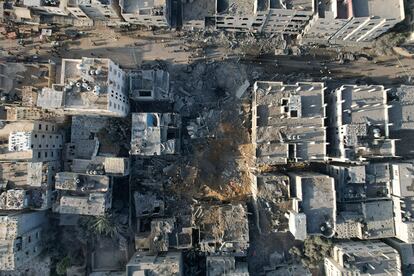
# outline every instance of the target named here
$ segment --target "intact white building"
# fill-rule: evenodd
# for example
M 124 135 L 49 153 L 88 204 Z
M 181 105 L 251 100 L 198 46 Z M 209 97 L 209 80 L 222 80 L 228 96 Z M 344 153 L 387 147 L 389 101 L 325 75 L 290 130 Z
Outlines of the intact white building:
M 86 115 L 84 114 L 125 117 L 129 112 L 129 101 L 127 87 L 127 79 L 126 72 L 109 59 L 91 58 L 84 58 L 80 59 L 62 59 L 60 84 L 55 84 L 50 88 L 45 88 L 38 94 L 37 105 L 46 109 L 62 109 L 69 114 L 76 115 Z
M 32 122 L 18 121 L 16 122 L 7 122 L 4 127 L 0 130 L 0 136 L 4 142 L 0 147 L 0 160 L 23 160 L 37 162 L 60 160 L 61 152 L 63 145 L 63 136 L 57 130 L 57 125 L 53 123 L 38 121 Z
M 147 26 L 166 27 L 170 27 L 171 21 L 171 0 L 153 0 L 149 1 L 139 0 L 120 0 L 119 5 L 120 3 L 122 17 L 129 23 Z
M 317 12 L 306 28 L 303 39 L 306 42 L 329 43 L 344 43 L 369 42 L 388 30 L 398 23 L 404 20 L 404 0 L 349 0 L 345 1 L 329 0 L 327 1 L 315 1 L 318 3 Z

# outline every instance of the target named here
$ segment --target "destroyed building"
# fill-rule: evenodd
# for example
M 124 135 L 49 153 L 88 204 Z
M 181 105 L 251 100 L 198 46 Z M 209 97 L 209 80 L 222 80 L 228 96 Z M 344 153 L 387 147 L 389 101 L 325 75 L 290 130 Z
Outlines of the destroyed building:
M 234 276 L 246 276 L 250 275 L 248 271 L 247 262 L 239 262 L 235 260 L 235 257 L 231 256 L 206 256 L 206 269 L 207 271 L 206 276 L 219 276 L 223 275 Z
M 112 180 L 110 177 L 103 175 L 98 175 L 82 174 L 70 172 L 61 172 L 56 175 L 55 189 L 58 191 L 58 196 L 56 204 L 53 209 L 56 212 L 63 214 L 89 215 L 94 216 L 102 216 L 112 207 Z
M 253 178 L 255 189 L 257 189 L 257 206 L 260 217 L 260 227 L 261 231 L 271 233 L 276 231 L 281 232 L 288 230 L 289 226 L 289 222 L 285 215 L 288 210 L 288 206 L 290 206 L 290 181 L 288 176 L 280 173 L 264 173 L 256 176 Z
M 47 218 L 45 212 L 2 212 L 0 215 L 0 245 L 2 249 L 0 253 L 0 270 L 5 273 L 28 266 L 35 265 L 35 263 L 31 263 L 42 251 L 44 247 L 44 231 L 46 228 Z
M 270 165 L 285 164 L 289 162 L 299 162 L 322 161 L 326 158 L 326 130 L 324 124 L 325 113 L 324 96 L 324 83 L 310 83 L 284 84 L 280 82 L 255 82 L 252 107 L 252 140 L 255 152 L 257 165 Z
M 12 161 L 23 160 L 36 162 L 51 161 L 55 161 L 60 160 L 61 154 L 61 150 L 63 147 L 63 138 L 57 128 L 57 124 L 48 122 L 38 121 L 19 121 L 11 122 L 1 121 L 0 137 L 1 141 L 0 160 L 7 161 Z
M 178 153 L 180 149 L 181 129 L 181 119 L 178 114 L 168 113 L 132 113 L 131 148 L 131 155 L 146 156 L 173 154 Z
M 309 235 L 322 235 L 328 237 L 333 237 L 336 221 L 336 196 L 335 192 L 334 179 L 326 175 L 308 172 L 303 172 L 299 173 L 289 173 L 292 189 L 292 210 L 289 211 L 289 231 L 299 240 L 304 240 Z
M 183 266 L 182 253 L 171 251 L 163 254 L 153 255 L 146 252 L 136 252 L 132 257 L 126 266 L 126 276 L 145 275 L 160 275 L 183 276 Z
M 172 217 L 157 218 L 155 214 L 151 214 L 155 216 L 148 220 L 141 216 L 138 222 L 138 232 L 135 237 L 135 248 L 138 250 L 147 250 L 152 254 L 156 254 L 173 250 L 190 249 L 193 245 L 193 230 L 190 224 L 190 217 L 187 222 L 185 217 L 176 218 Z M 149 231 L 145 227 L 149 220 Z
M 405 19 L 404 8 L 404 0 L 323 0 L 317 2 L 316 13 L 305 28 L 303 39 L 304 42 L 340 44 L 347 44 L 352 45 L 356 43 L 372 42 L 376 38 L 390 29 Z
M 413 96 L 414 90 L 414 86 L 401 85 L 396 91 L 390 91 L 389 95 L 389 99 L 388 104 L 392 107 L 389 109 L 390 125 L 390 137 L 396 139 L 396 155 L 406 157 L 414 157 L 414 146 L 412 137 L 414 133 L 414 100 Z
M 192 215 L 192 220 L 194 224 L 194 228 L 198 229 L 200 234 L 199 241 L 200 251 L 215 255 L 219 253 L 228 254 L 235 256 L 246 256 L 249 245 L 249 230 L 246 207 L 241 204 L 233 205 L 227 204 L 225 205 L 199 205 L 195 206 Z
M 325 258 L 324 266 L 325 270 L 325 275 L 375 275 L 390 275 L 401 276 L 401 261 L 398 252 L 391 247 L 384 243 L 379 241 L 362 241 L 356 242 L 350 241 L 336 244 L 334 246 L 331 257 Z
M 0 209 L 5 210 L 20 210 L 28 208 L 32 209 L 41 210 L 49 209 L 52 204 L 52 191 L 55 173 L 59 170 L 60 166 L 59 162 L 32 162 L 21 161 L 17 162 L 0 162 L 0 174 L 1 188 L 2 192 L 0 194 Z
M 170 94 L 169 79 L 169 74 L 167 71 L 159 70 L 141 70 L 139 71 L 130 72 L 129 75 L 130 99 L 137 101 L 172 101 L 172 95 Z
M 383 86 L 351 85 L 345 85 L 335 90 L 329 94 L 328 99 L 329 126 L 328 133 L 330 159 L 334 161 L 349 162 L 354 162 L 363 161 L 369 159 L 376 159 L 395 156 L 395 140 L 389 138 L 389 123 L 387 99 L 386 91 Z
M 109 59 L 91 58 L 84 58 L 80 59 L 62 59 L 60 82 L 57 84 L 53 84 L 52 88 L 43 88 L 38 97 L 37 102 L 37 106 L 46 109 L 60 109 L 71 115 L 98 115 L 124 117 L 129 113 L 129 100 L 127 88 L 127 76 L 125 71 Z
M 121 10 L 121 14 L 125 21 L 132 24 L 136 24 L 145 26 L 158 27 L 175 27 L 173 9 L 173 0 L 120 0 L 119 3 Z

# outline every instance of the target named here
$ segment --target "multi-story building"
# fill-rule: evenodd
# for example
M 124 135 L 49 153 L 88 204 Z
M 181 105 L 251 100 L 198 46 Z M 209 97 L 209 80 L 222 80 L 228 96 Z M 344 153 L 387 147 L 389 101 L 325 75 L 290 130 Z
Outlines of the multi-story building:
M 392 164 L 391 168 L 392 180 L 392 188 L 391 192 L 392 196 L 394 210 L 394 218 L 396 234 L 396 238 L 407 243 L 414 243 L 414 219 L 413 215 L 414 197 L 414 185 L 413 181 L 414 175 L 414 168 L 413 163 L 402 163 Z
M 414 129 L 414 86 L 403 85 L 394 91 L 390 91 L 389 94 L 388 104 L 390 105 L 389 113 L 390 123 L 390 137 L 396 139 L 396 152 L 397 156 L 412 158 L 414 157 L 414 145 L 413 141 Z
M 330 160 L 346 162 L 358 162 L 370 159 L 376 159 L 395 156 L 395 140 L 389 138 L 389 121 L 387 99 L 387 93 L 383 86 L 368 86 L 346 85 L 331 92 L 328 97 L 328 120 L 329 130 L 328 128 L 329 152 Z
M 309 235 L 322 235 L 331 238 L 334 234 L 334 230 L 336 222 L 336 199 L 334 179 L 326 175 L 308 172 L 303 172 L 299 173 L 289 173 L 292 190 L 292 209 L 289 213 L 289 231 L 299 240 L 304 240 Z
M 345 1 L 331 0 L 325 1 L 317 1 L 317 12 L 305 29 L 303 39 L 305 42 L 328 43 L 338 44 L 345 43 L 369 42 L 388 30 L 405 18 L 404 11 L 404 0 L 351 0 Z
M 56 174 L 56 181 L 55 188 L 58 192 L 57 201 L 53 211 L 63 214 L 89 215 L 92 216 L 102 216 L 112 207 L 112 178 L 105 175 L 75 173 L 71 172 L 61 172 Z
M 129 112 L 129 100 L 127 88 L 127 76 L 125 71 L 109 59 L 91 58 L 84 58 L 80 59 L 62 59 L 60 84 L 55 84 L 50 88 L 45 88 L 38 94 L 37 105 L 45 109 L 63 109 L 66 113 L 74 115 L 86 115 L 84 114 L 125 117 Z
M 255 82 L 252 107 L 252 140 L 256 157 L 256 164 L 261 165 L 268 165 L 285 164 L 289 162 L 299 162 L 324 161 L 326 157 L 326 129 L 324 123 L 325 115 L 324 92 L 324 83 L 310 83 L 284 84 L 280 82 Z
M 181 119 L 179 115 L 171 113 L 132 113 L 131 148 L 131 155 L 152 156 L 156 155 L 175 154 L 179 152 L 180 146 L 180 133 Z
M 0 255 L 0 270 L 7 275 L 7 271 L 11 271 L 35 264 L 31 263 L 42 251 L 44 245 L 43 241 L 44 237 L 43 231 L 45 230 L 47 221 L 46 212 L 43 211 L 39 212 L 4 212 L 0 214 L 0 244 L 1 248 Z
M 7 161 L 16 160 L 23 160 L 36 162 L 51 161 L 55 161 L 60 160 L 61 155 L 61 151 L 63 147 L 63 137 L 58 131 L 56 124 L 48 122 L 36 121 L 28 121 L 6 122 L 2 121 L 3 126 L 0 130 L 0 136 L 1 142 L 0 160 Z
M 133 24 L 148 26 L 163 27 L 171 27 L 173 14 L 171 13 L 172 5 L 173 0 L 154 0 L 150 1 L 138 0 L 139 1 L 131 0 L 120 0 L 119 3 L 121 9 L 121 13 L 126 22 Z
M 391 247 L 384 243 L 379 241 L 350 241 L 336 244 L 334 246 L 331 257 L 325 258 L 324 267 L 326 276 L 362 275 L 390 275 L 401 276 L 401 261 L 398 252 Z

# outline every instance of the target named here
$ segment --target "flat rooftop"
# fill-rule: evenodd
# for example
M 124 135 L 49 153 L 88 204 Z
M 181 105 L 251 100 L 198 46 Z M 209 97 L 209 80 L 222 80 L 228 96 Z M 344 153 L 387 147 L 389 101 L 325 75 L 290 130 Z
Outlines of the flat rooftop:
M 314 9 L 314 0 L 288 0 L 284 1 L 285 3 L 286 4 L 282 4 L 280 0 L 270 0 L 270 8 L 277 9 L 288 9 L 300 11 L 313 11 Z
M 106 109 L 108 102 L 108 85 L 113 80 L 109 80 L 110 60 L 108 59 L 83 58 L 81 59 L 63 59 L 62 61 L 60 85 L 53 85 L 55 90 L 64 92 L 64 105 L 67 107 L 73 107 L 89 109 L 90 108 Z
M 323 91 L 324 87 L 323 83 L 308 83 L 286 84 L 279 82 L 256 82 L 254 90 L 253 111 L 257 116 L 253 120 L 253 142 L 256 148 L 257 163 L 270 164 L 286 163 L 288 159 L 295 158 L 299 161 L 324 160 L 326 153 L 326 132 L 324 124 L 325 111 Z
M 352 0 L 353 12 L 355 17 L 360 17 L 377 16 L 383 18 L 387 18 L 404 19 L 404 5 L 403 0 Z
M 237 15 L 242 16 L 248 15 L 252 15 L 256 12 L 255 9 L 255 2 L 257 2 L 257 0 L 217 0 L 216 12 L 219 14 Z
M 60 172 L 56 174 L 56 179 L 55 188 L 57 189 L 78 192 L 83 193 L 104 192 L 108 191 L 109 187 L 110 181 L 109 177 L 104 175 L 91 175 L 78 173 L 68 172 Z
M 307 230 L 308 234 L 312 234 L 321 233 L 321 225 L 329 221 L 331 222 L 335 221 L 336 210 L 335 191 L 333 178 L 326 175 L 311 173 L 303 173 L 301 174 L 292 174 L 292 176 L 299 176 L 302 180 L 302 200 L 300 205 L 307 218 Z
M 123 0 L 119 2 L 123 13 L 138 13 L 140 10 L 158 8 L 163 8 L 166 4 L 166 0 Z
M 206 17 L 210 17 L 214 15 L 215 11 L 215 1 L 213 1 L 195 0 L 195 1 L 183 3 L 183 21 L 198 20 L 204 21 Z

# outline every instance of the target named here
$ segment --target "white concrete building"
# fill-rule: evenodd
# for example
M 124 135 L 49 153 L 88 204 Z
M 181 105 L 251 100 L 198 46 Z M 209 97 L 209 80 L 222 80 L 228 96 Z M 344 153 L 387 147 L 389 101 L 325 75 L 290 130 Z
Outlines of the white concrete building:
M 99 115 L 125 117 L 129 112 L 129 100 L 127 88 L 127 79 L 126 72 L 109 59 L 91 58 L 84 58 L 80 59 L 62 59 L 60 84 L 55 84 L 50 88 L 44 88 L 39 95 L 37 101 L 37 105 L 46 109 L 63 109 L 66 113 L 74 115 Z
M 414 218 L 413 214 L 414 198 L 414 184 L 413 180 L 414 176 L 413 171 L 414 171 L 414 167 L 412 163 L 400 163 L 392 165 L 392 195 L 394 210 L 394 218 L 396 233 L 396 238 L 407 243 L 414 243 Z
M 328 96 L 328 120 L 329 154 L 330 160 L 346 162 L 358 162 L 370 159 L 377 159 L 395 156 L 395 140 L 389 138 L 389 123 L 387 99 L 387 93 L 383 86 L 349 85 L 345 85 L 331 92 Z
M 303 240 L 309 235 L 322 235 L 328 237 L 334 236 L 334 231 L 336 220 L 336 197 L 334 179 L 326 175 L 308 172 L 302 172 L 300 173 L 289 173 L 292 190 L 291 199 L 292 197 L 292 209 L 289 213 L 289 231 L 294 235 L 296 239 Z
M 285 84 L 281 82 L 269 82 L 261 81 L 255 83 L 254 90 L 252 108 L 252 141 L 256 157 L 256 163 L 270 165 L 285 164 L 289 162 L 297 162 L 324 161 L 326 157 L 326 129 L 324 123 L 325 116 L 324 91 L 324 83 L 309 83 L 303 82 L 295 84 Z
M 345 1 L 333 0 L 326 1 L 317 1 L 318 5 L 317 12 L 306 28 L 303 38 L 303 42 L 330 43 L 336 44 L 362 42 L 369 42 L 388 30 L 405 18 L 404 11 L 404 0 L 349 0 Z
M 120 0 L 119 4 L 121 8 L 121 12 L 122 16 L 128 23 L 141 25 L 145 26 L 170 27 L 171 21 L 171 0 Z
M 137 101 L 172 101 L 172 96 L 170 93 L 169 74 L 167 71 L 159 70 L 140 70 L 140 71 L 129 72 L 129 79 L 130 99 Z
M 325 258 L 324 267 L 326 276 L 368 275 L 372 275 L 385 276 L 390 275 L 397 276 L 401 276 L 401 261 L 398 252 L 391 247 L 384 243 L 379 241 L 363 241 L 355 242 L 352 241 L 335 244 L 330 257 Z
M 63 136 L 58 132 L 56 124 L 48 122 L 36 121 L 18 121 L 14 122 L 7 122 L 0 131 L 0 136 L 4 142 L 0 147 L 0 160 L 23 160 L 36 162 L 53 161 L 60 160 L 61 152 L 63 145 Z

